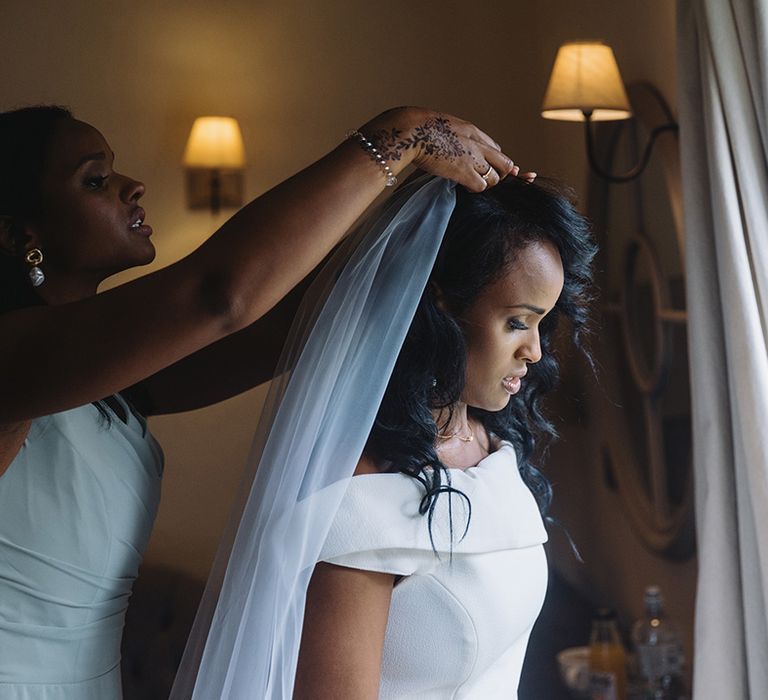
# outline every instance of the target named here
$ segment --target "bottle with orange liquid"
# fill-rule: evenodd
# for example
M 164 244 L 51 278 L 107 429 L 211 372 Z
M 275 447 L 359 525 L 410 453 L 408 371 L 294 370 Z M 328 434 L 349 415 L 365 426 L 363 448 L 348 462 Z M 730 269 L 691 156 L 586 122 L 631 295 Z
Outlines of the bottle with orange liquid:
M 613 610 L 605 608 L 599 610 L 593 620 L 590 644 L 590 700 L 627 700 L 626 653 L 618 629 L 616 615 Z

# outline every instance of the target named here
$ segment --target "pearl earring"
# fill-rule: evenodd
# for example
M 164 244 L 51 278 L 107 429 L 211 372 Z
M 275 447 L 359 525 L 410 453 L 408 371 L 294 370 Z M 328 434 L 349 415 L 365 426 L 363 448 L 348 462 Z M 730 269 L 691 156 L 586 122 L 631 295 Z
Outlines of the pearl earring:
M 31 283 L 33 287 L 39 287 L 45 280 L 45 274 L 39 266 L 43 259 L 42 251 L 38 248 L 34 248 L 26 253 L 25 260 L 31 267 L 28 272 Z

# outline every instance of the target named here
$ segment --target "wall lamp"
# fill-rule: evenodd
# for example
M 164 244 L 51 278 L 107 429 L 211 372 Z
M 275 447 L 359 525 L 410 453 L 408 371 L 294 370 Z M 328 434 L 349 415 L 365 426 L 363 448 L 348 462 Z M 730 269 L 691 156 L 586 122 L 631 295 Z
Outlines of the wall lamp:
M 611 182 L 620 183 L 631 181 L 640 175 L 648 163 L 654 143 L 661 132 L 678 130 L 678 124 L 672 120 L 653 129 L 639 162 L 625 173 L 619 174 L 608 173 L 599 165 L 595 156 L 591 122 L 631 119 L 633 114 L 612 49 L 602 42 L 596 41 L 565 42 L 558 50 L 543 102 L 541 114 L 543 118 L 568 121 L 583 121 L 585 125 L 586 147 L 590 166 L 599 176 Z M 660 100 L 666 113 L 670 115 L 670 110 L 657 90 L 653 94 Z
M 242 205 L 243 197 L 243 175 L 245 164 L 244 146 L 239 125 L 236 119 L 231 117 L 211 116 L 197 117 L 193 125 L 185 149 L 183 161 L 187 174 L 187 195 L 189 209 L 209 209 L 212 214 L 217 214 L 222 207 L 238 207 Z

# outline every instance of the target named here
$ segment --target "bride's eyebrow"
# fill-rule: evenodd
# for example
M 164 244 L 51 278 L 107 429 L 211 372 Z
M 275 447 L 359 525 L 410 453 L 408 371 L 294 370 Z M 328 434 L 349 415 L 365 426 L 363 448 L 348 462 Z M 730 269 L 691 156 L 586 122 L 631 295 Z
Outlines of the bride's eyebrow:
M 511 308 L 509 309 L 518 308 L 523 308 L 537 314 L 542 315 L 545 313 L 545 309 L 534 306 L 527 304 L 517 304 L 515 305 L 506 306 L 505 308 Z

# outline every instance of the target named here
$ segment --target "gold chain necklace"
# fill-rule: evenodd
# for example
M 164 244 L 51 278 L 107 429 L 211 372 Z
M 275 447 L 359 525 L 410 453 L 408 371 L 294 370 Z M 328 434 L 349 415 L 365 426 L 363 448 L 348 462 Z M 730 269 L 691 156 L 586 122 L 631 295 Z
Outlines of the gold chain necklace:
M 451 439 L 455 437 L 464 442 L 472 442 L 474 439 L 474 434 L 470 425 L 469 430 L 469 436 L 462 436 L 455 432 L 449 435 L 445 435 L 438 433 L 437 435 L 438 439 L 447 440 Z

